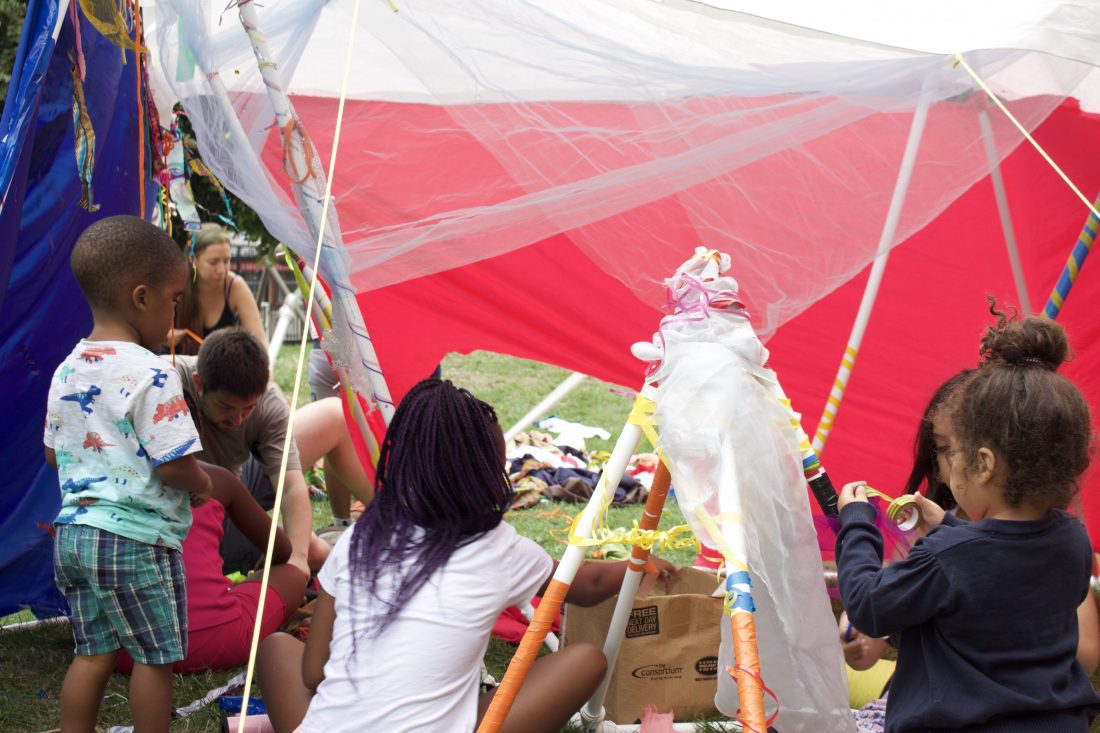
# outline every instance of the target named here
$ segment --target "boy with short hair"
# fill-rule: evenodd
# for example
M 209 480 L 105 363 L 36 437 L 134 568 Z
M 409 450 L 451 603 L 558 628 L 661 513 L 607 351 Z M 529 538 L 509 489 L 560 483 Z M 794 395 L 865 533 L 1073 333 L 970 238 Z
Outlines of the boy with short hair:
M 168 730 L 172 698 L 171 664 L 184 657 L 186 649 L 185 591 L 180 549 L 191 522 L 191 507 L 208 499 L 213 486 L 193 455 L 202 449 L 175 373 L 151 352 L 163 342 L 172 322 L 173 309 L 184 288 L 187 272 L 181 249 L 162 230 L 133 216 L 114 216 L 97 221 L 82 233 L 71 254 L 71 269 L 93 313 L 93 328 L 56 370 L 49 394 L 44 439 L 47 462 L 57 468 L 63 503 L 56 520 L 55 578 L 70 605 L 76 655 L 67 673 L 61 690 L 61 731 L 93 731 L 106 684 L 121 647 L 136 659 L 130 690 L 131 708 L 137 733 Z

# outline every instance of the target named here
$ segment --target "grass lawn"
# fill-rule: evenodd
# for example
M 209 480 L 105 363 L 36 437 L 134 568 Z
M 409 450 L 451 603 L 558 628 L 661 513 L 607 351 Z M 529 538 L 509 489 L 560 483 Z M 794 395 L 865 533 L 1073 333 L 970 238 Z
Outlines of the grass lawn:
M 71 657 L 71 636 L 68 624 L 53 624 L 0 633 L 0 731 L 48 731 L 58 727 L 60 686 Z M 494 405 L 506 430 L 569 374 L 555 367 L 482 352 L 467 355 L 449 355 L 443 362 L 443 375 Z M 610 450 L 630 411 L 631 399 L 610 391 L 611 385 L 588 379 L 552 411 L 556 414 L 574 421 L 605 428 L 613 436 L 609 441 L 590 440 L 588 448 Z M 568 519 L 583 508 L 579 504 L 554 503 L 511 513 L 507 519 L 523 534 L 532 538 L 556 558 L 564 551 Z M 117 674 L 110 681 L 99 719 L 100 729 L 130 723 L 128 678 Z M 223 684 L 239 670 L 175 677 L 175 705 L 182 706 Z M 212 706 L 171 724 L 172 733 L 219 731 L 219 717 Z M 275 378 L 290 398 L 298 346 L 286 346 L 276 364 Z M 494 640 L 485 659 L 492 675 L 501 678 L 514 647 Z M 627 526 L 640 515 L 640 507 L 611 509 L 609 517 L 610 526 Z M 327 502 L 313 503 L 315 527 L 332 522 Z M 671 504 L 660 526 L 666 528 L 683 522 L 677 508 Z M 694 553 L 684 550 L 663 555 L 673 562 L 690 563 Z M 0 619 L 0 627 L 32 619 L 29 612 Z M 308 388 L 303 375 L 299 400 L 308 400 Z
M 59 687 L 71 656 L 71 637 L 67 624 L 50 624 L 31 629 L 0 632 L 0 731 L 50 731 L 59 725 Z M 443 375 L 494 405 L 506 429 L 569 374 L 561 369 L 481 352 L 469 355 L 449 355 L 443 363 Z M 610 449 L 630 410 L 631 400 L 608 390 L 610 385 L 587 380 L 553 411 L 563 417 L 607 429 L 612 435 L 611 441 L 590 441 L 589 448 Z M 510 513 L 507 519 L 523 534 L 535 540 L 554 557 L 561 557 L 569 518 L 582 508 L 577 504 L 553 503 Z M 129 723 L 128 678 L 116 674 L 109 683 L 99 721 L 101 730 Z M 182 706 L 223 684 L 239 670 L 175 677 L 175 705 Z M 172 732 L 216 733 L 220 721 L 214 707 L 208 707 L 189 717 L 172 722 Z M 491 673 L 500 679 L 515 647 L 492 640 L 485 660 Z M 277 363 L 275 377 L 289 397 L 293 380 L 296 347 L 285 347 Z M 628 526 L 639 514 L 639 507 L 612 509 L 609 515 L 610 526 Z M 315 527 L 329 524 L 332 517 L 326 502 L 313 503 Z M 683 522 L 676 505 L 670 505 L 660 525 L 664 528 Z M 694 555 L 688 550 L 663 555 L 672 562 L 689 563 Z M 0 619 L 0 627 L 31 619 L 27 612 Z M 307 398 L 308 388 L 303 379 L 301 396 Z M 698 731 L 715 730 L 700 723 Z M 1100 721 L 1090 730 L 1100 733 Z

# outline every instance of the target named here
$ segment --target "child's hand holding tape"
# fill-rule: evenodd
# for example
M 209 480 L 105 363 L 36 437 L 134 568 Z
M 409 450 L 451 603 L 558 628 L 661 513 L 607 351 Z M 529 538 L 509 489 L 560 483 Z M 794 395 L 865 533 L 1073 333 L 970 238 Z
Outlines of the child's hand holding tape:
M 919 494 L 905 494 L 895 499 L 869 486 L 864 482 L 853 482 L 845 486 L 841 493 L 837 506 L 841 508 L 854 501 L 867 501 L 867 497 L 877 497 L 887 502 L 886 515 L 903 530 L 908 531 L 914 530 L 920 523 L 926 531 L 941 525 L 945 512 L 941 507 Z

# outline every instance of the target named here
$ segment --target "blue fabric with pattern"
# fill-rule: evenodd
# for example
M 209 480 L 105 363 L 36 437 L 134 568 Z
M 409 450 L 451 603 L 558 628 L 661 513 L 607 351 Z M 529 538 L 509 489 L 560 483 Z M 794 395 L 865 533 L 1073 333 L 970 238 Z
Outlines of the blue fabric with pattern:
M 59 14 L 58 0 L 30 0 L 0 127 L 0 382 L 4 389 L 0 436 L 5 473 L 0 485 L 0 607 L 0 617 L 28 607 L 40 615 L 55 615 L 65 607 L 53 584 L 51 523 L 60 505 L 57 474 L 45 464 L 42 439 L 47 394 L 52 374 L 79 338 L 90 332 L 91 314 L 69 271 L 68 257 L 79 233 L 96 219 L 118 214 L 138 214 L 136 66 L 131 52 L 123 65 L 121 52 L 86 21 L 81 23 L 82 46 L 86 61 L 85 98 L 97 137 L 93 183 L 99 210 L 92 214 L 79 207 L 82 188 L 74 152 L 71 66 L 74 32 L 66 16 L 55 44 L 51 36 Z M 151 191 L 146 201 L 156 201 Z

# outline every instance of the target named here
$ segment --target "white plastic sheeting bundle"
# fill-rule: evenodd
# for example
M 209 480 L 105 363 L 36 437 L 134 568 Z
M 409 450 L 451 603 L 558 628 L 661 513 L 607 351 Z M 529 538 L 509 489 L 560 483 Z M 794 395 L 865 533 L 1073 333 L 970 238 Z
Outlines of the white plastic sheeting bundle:
M 656 362 L 645 393 L 654 400 L 662 453 L 671 473 L 677 501 L 701 542 L 723 550 L 731 571 L 745 565 L 752 580 L 760 664 L 763 680 L 780 701 L 776 728 L 787 733 L 839 733 L 853 728 L 835 622 L 828 601 L 802 466 L 799 435 L 788 408 L 777 399 L 777 377 L 766 365 L 768 352 L 758 340 L 740 304 L 736 280 L 719 274 L 729 269 L 729 257 L 701 249 L 665 283 L 675 310 L 663 319 L 653 344 L 636 344 L 635 355 Z M 739 706 L 736 685 L 728 674 L 720 673 L 717 700 L 718 709 L 732 716 Z M 719 670 L 734 666 L 729 620 L 723 618 Z

